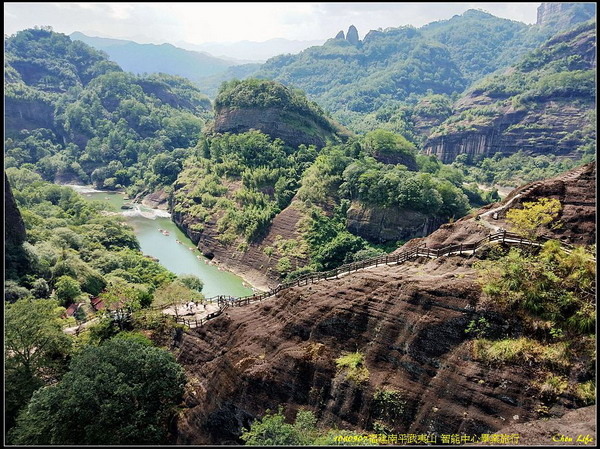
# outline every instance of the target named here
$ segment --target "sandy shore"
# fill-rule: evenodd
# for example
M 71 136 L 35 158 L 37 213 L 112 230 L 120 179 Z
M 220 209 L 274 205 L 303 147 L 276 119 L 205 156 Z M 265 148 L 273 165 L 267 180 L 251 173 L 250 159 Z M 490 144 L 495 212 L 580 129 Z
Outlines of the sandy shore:
M 245 283 L 248 286 L 254 289 L 255 291 L 258 290 L 262 292 L 267 291 L 276 286 L 273 282 L 270 283 L 266 276 L 258 274 L 243 270 L 236 266 L 231 266 L 224 262 L 220 261 L 215 257 L 215 258 L 211 260 L 211 263 L 218 267 L 222 267 L 223 269 L 232 273 L 242 278 Z

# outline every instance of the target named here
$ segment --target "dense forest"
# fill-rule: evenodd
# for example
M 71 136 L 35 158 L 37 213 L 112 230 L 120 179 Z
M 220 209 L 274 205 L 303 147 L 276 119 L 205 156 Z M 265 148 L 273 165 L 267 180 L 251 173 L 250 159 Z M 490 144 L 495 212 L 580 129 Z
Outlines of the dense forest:
M 282 140 L 255 130 L 236 134 L 228 133 L 207 135 L 196 147 L 196 157 L 188 159 L 175 184 L 173 212 L 187 216 L 190 231 L 201 234 L 207 226 L 216 226 L 220 242 L 235 251 L 244 252 L 249 243 L 260 241 L 269 227 L 274 217 L 294 201 L 306 217 L 299 241 L 289 242 L 277 269 L 281 276 L 295 275 L 286 260 L 298 252 L 313 262 L 299 268 L 300 272 L 334 267 L 346 262 L 382 253 L 362 238 L 352 235 L 346 228 L 346 214 L 351 202 L 363 203 L 368 207 L 380 207 L 417 212 L 444 220 L 455 219 L 467 213 L 473 205 L 482 205 L 498 197 L 494 192 L 483 193 L 473 184 L 464 183 L 465 177 L 459 169 L 441 164 L 433 158 L 417 154 L 416 146 L 401 136 L 385 130 L 376 130 L 359 137 L 346 138 L 343 144 L 333 142 L 322 148 L 304 145 L 294 148 Z M 307 108 L 305 100 L 296 99 L 296 104 L 282 101 L 274 95 L 283 87 L 270 81 L 271 95 L 264 94 L 265 85 L 252 79 L 235 84 L 238 89 L 243 86 L 244 96 L 230 98 L 230 85 L 224 84 L 215 104 L 218 109 L 224 103 L 231 107 L 252 106 L 258 109 L 276 102 L 285 110 Z M 251 98 L 251 105 L 246 105 L 244 98 Z
M 251 76 L 271 79 L 303 89 L 310 97 L 332 113 L 334 118 L 354 130 L 363 132 L 382 126 L 402 133 L 402 127 L 392 128 L 390 122 L 400 122 L 424 94 L 458 94 L 484 76 L 515 63 L 523 54 L 536 48 L 562 28 L 556 25 L 529 25 L 497 17 L 479 10 L 469 10 L 450 19 L 431 23 L 420 28 L 409 26 L 368 31 L 363 40 L 351 43 L 346 39 L 330 39 L 322 46 L 311 47 L 297 55 L 282 55 L 270 59 Z M 579 20 L 593 17 L 588 7 Z
M 194 145 L 211 108 L 210 101 L 186 79 L 165 75 L 137 76 L 123 72 L 117 65 L 107 60 L 106 56 L 79 41 L 72 41 L 67 36 L 44 29 L 21 31 L 5 41 L 6 65 L 5 71 L 6 125 L 7 138 L 5 144 L 6 167 L 18 167 L 28 163 L 33 164 L 46 180 L 92 182 L 101 189 L 130 188 L 133 193 L 173 182 L 189 147 Z
M 13 441 L 22 443 L 75 444 L 83 441 L 113 443 L 134 442 L 141 438 L 149 443 L 162 442 L 166 436 L 166 421 L 182 387 L 181 370 L 165 351 L 157 347 L 176 325 L 165 318 L 155 307 L 188 298 L 201 299 L 202 282 L 194 276 L 177 277 L 161 265 L 142 254 L 132 229 L 115 218 L 117 212 L 107 213 L 108 205 L 88 202 L 71 188 L 50 184 L 29 168 L 7 168 L 8 178 L 26 230 L 26 240 L 21 244 L 7 247 L 5 279 L 6 322 L 5 346 L 15 356 L 5 359 L 7 429 L 12 427 L 21 410 Z M 111 358 L 117 358 L 132 377 L 114 380 L 112 385 L 107 384 L 99 364 L 97 371 L 89 372 L 89 359 L 100 361 L 103 357 L 107 357 L 106 368 L 110 373 Z M 173 373 L 173 378 L 162 382 L 150 396 L 141 395 L 134 376 L 144 377 L 162 368 Z M 97 432 L 105 427 L 99 423 L 104 419 L 131 422 L 132 428 L 118 435 L 107 435 L 99 441 Z M 145 401 L 146 412 L 136 418 L 128 417 L 126 403 L 134 400 Z M 64 394 L 74 395 L 72 400 L 80 401 L 83 393 L 93 395 L 74 418 L 65 418 L 70 413 L 77 413 Z M 88 428 L 78 435 L 63 427 L 74 420 L 100 426 L 95 430 Z M 92 324 L 76 336 L 64 333 L 62 329 L 86 321 Z M 110 340 L 117 334 L 140 346 L 128 355 L 121 349 L 127 343 Z M 116 308 L 128 309 L 128 320 L 117 321 L 111 314 Z M 40 391 L 33 400 L 35 411 L 26 407 L 34 391 L 45 385 L 56 385 Z M 64 309 L 77 305 L 75 315 L 67 316 Z M 103 408 L 107 404 L 121 410 L 117 415 Z M 153 342 L 137 331 L 151 331 Z M 93 307 L 99 299 L 105 306 L 101 311 Z M 123 396 L 114 396 L 117 388 L 127 389 Z M 140 361 L 147 358 L 147 365 L 139 365 Z M 155 426 L 147 435 L 147 426 Z

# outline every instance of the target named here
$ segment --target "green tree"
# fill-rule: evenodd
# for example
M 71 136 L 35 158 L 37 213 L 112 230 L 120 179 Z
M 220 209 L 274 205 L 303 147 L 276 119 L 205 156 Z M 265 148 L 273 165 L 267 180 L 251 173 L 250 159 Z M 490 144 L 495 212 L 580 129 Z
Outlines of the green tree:
M 163 285 L 156 289 L 154 295 L 153 306 L 165 308 L 168 307 L 173 307 L 176 316 L 178 316 L 178 309 L 180 305 L 191 301 L 196 302 L 203 300 L 203 295 L 196 290 L 191 289 L 179 282 L 175 281 Z
M 246 431 L 242 434 L 241 439 L 245 441 L 246 445 L 262 446 L 283 445 L 309 445 L 313 442 L 317 435 L 316 430 L 316 419 L 313 413 L 309 411 L 298 411 L 294 424 L 286 423 L 282 407 L 280 407 L 277 413 L 271 413 L 268 409 L 266 414 L 260 419 L 252 423 L 250 430 Z
M 60 377 L 66 366 L 66 357 L 70 351 L 71 343 L 71 338 L 63 332 L 61 316 L 64 311 L 54 300 L 42 299 L 37 300 L 29 299 L 24 299 L 5 305 L 5 392 L 7 427 L 11 426 L 19 409 L 26 405 L 34 391 L 44 384 L 44 381 L 55 380 Z
M 514 208 L 509 210 L 506 214 L 507 220 L 513 225 L 513 229 L 519 234 L 529 239 L 534 240 L 538 237 L 545 227 L 556 220 L 562 207 L 559 200 L 551 198 L 541 198 L 535 202 L 525 202 L 522 209 L 518 209 Z M 559 224 L 555 223 L 553 227 L 556 228 Z
M 198 276 L 190 274 L 185 274 L 187 275 L 182 275 L 177 278 L 178 283 L 179 282 L 188 288 L 195 291 L 200 292 L 203 290 L 204 284 Z
M 185 382 L 184 371 L 169 352 L 130 338 L 114 338 L 98 347 L 88 346 L 73 358 L 69 371 L 59 383 L 36 391 L 27 408 L 19 415 L 16 426 L 9 435 L 9 440 L 14 444 L 24 445 L 73 444 L 115 445 L 120 444 L 164 444 L 167 440 L 167 424 L 175 406 L 181 398 Z
M 129 307 L 135 310 L 149 306 L 152 298 L 146 286 L 138 284 L 131 284 L 119 278 L 116 278 L 111 281 L 105 291 L 100 294 L 99 296 L 106 305 L 112 309 L 116 308 Z
M 30 295 L 30 291 L 26 288 L 21 286 L 16 282 L 12 280 L 7 280 L 4 285 L 4 295 L 5 301 L 10 302 L 15 302 L 16 300 L 25 298 Z
M 74 299 L 78 297 L 82 292 L 79 284 L 76 280 L 69 276 L 64 275 L 59 277 L 55 284 L 55 291 L 56 297 L 60 300 L 61 304 L 66 305 L 72 303 Z

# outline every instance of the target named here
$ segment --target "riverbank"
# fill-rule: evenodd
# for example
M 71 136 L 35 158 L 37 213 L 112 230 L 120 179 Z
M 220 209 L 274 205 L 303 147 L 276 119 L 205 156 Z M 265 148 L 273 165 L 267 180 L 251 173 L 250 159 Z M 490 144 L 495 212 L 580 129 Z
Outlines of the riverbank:
M 140 245 L 142 253 L 158 259 L 159 263 L 172 272 L 178 275 L 192 274 L 199 277 L 204 283 L 203 294 L 207 297 L 222 295 L 238 297 L 251 295 L 255 286 L 250 277 L 239 275 L 225 266 L 205 258 L 194 243 L 183 233 L 171 219 L 171 214 L 164 208 L 154 208 L 146 206 L 142 203 L 133 203 L 132 208 L 124 210 L 120 208 L 127 202 L 125 192 L 101 191 L 88 186 L 74 185 L 64 185 L 72 188 L 81 194 L 88 201 L 103 201 L 109 204 L 107 213 L 121 216 L 128 225 L 132 227 Z
M 211 262 L 218 267 L 222 267 L 223 269 L 236 275 L 243 279 L 245 284 L 251 286 L 254 292 L 259 293 L 269 291 L 278 284 L 276 283 L 269 283 L 264 275 L 243 270 L 239 267 L 234 265 L 230 265 L 223 261 L 212 259 Z
M 168 210 L 168 206 L 169 194 L 164 191 L 164 189 L 161 189 L 146 195 L 140 200 L 142 205 L 153 209 Z

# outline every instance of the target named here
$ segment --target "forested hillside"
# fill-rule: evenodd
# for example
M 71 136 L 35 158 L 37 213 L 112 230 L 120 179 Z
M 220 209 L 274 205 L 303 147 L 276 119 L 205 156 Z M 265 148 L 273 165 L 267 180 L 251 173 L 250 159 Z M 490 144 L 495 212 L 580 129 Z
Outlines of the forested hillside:
M 194 82 L 198 82 L 203 77 L 210 76 L 222 72 L 236 63 L 215 57 L 203 52 L 186 50 L 167 43 L 159 45 L 151 44 L 140 44 L 132 41 L 94 37 L 88 36 L 82 33 L 77 32 L 70 35 L 70 39 L 81 41 L 98 50 L 105 52 L 111 60 L 118 64 L 123 70 L 137 74 L 164 73 L 184 77 Z
M 351 134 L 325 115 L 324 111 L 315 103 L 307 99 L 301 90 L 287 87 L 277 82 L 263 80 L 251 79 L 242 82 L 234 81 L 223 83 L 214 102 L 215 119 L 212 131 L 219 133 L 234 132 L 238 133 L 254 129 L 263 131 L 275 138 L 280 138 L 290 145 L 296 147 L 301 144 L 313 144 L 319 147 L 323 146 L 329 141 L 337 141 Z
M 273 58 L 263 65 L 256 76 L 275 80 L 301 88 L 328 110 L 337 112 L 370 113 L 428 92 L 449 94 L 462 91 L 466 86 L 466 80 L 445 46 L 424 38 L 419 31 L 412 27 L 403 27 L 384 31 L 372 31 L 361 41 L 355 44 L 340 38 L 328 40 L 323 46 L 310 48 L 297 55 L 284 55 Z
M 485 194 L 466 182 L 461 171 L 441 164 L 430 158 L 417 154 L 417 148 L 404 137 L 385 130 L 376 130 L 359 137 L 345 135 L 335 128 L 320 109 L 299 92 L 293 92 L 279 83 L 252 79 L 223 85 L 215 103 L 216 125 L 197 146 L 196 157 L 188 159 L 174 186 L 173 217 L 207 256 L 213 256 L 244 273 L 253 272 L 257 279 L 279 280 L 308 271 L 334 267 L 354 259 L 383 253 L 371 245 L 387 243 L 395 248 L 396 242 L 431 232 L 448 219 L 463 216 L 472 205 L 483 204 L 494 198 L 493 192 Z M 272 127 L 261 127 L 266 109 L 283 119 L 271 123 Z M 223 109 L 230 111 L 245 111 L 246 124 L 230 114 L 223 114 Z M 314 137 L 326 131 L 330 137 L 315 143 Z
M 296 55 L 282 55 L 269 59 L 253 76 L 271 79 L 303 89 L 309 96 L 332 114 L 334 118 L 354 131 L 363 132 L 382 126 L 395 131 L 406 133 L 406 119 L 417 100 L 427 94 L 458 94 L 482 77 L 516 62 L 523 54 L 536 48 L 553 35 L 595 15 L 595 9 L 574 4 L 565 4 L 561 14 L 570 17 L 564 20 L 549 20 L 539 25 L 530 25 L 497 17 L 479 10 L 469 10 L 450 19 L 431 23 L 420 28 L 408 26 L 369 31 L 362 40 L 349 41 L 344 35 L 328 40 L 324 45 L 312 47 Z M 578 9 L 578 14 L 569 14 L 572 9 Z
M 236 66 L 203 80 L 156 73 L 134 75 L 108 59 L 106 54 L 45 26 L 5 36 L 5 440 L 12 445 L 341 444 L 366 434 L 387 445 L 417 434 L 429 444 L 461 435 L 461 443 L 476 443 L 512 425 L 562 416 L 567 410 L 595 404 L 595 176 L 596 139 L 596 27 L 595 5 L 543 3 L 532 26 L 473 10 L 420 28 L 407 26 L 369 31 L 361 41 L 355 27 L 297 55 L 279 55 L 260 67 Z M 66 184 L 92 184 L 108 202 L 89 201 Z M 149 199 L 171 214 L 146 214 Z M 204 282 L 216 284 L 214 298 L 203 297 Z M 243 289 L 226 293 L 227 282 L 238 282 Z M 140 52 L 141 62 L 163 64 Z
M 23 222 L 13 219 L 5 221 L 8 236 L 19 232 L 19 238 L 9 242 L 5 256 L 5 378 L 6 429 L 12 444 L 79 444 L 83 442 L 113 444 L 144 441 L 151 445 L 167 441 L 169 417 L 182 392 L 184 380 L 179 366 L 168 352 L 155 346 L 147 337 L 151 336 L 158 347 L 164 345 L 161 339 L 170 337 L 176 326 L 150 307 L 172 300 L 173 296 L 201 300 L 202 283 L 194 276 L 177 277 L 158 263 L 142 254 L 132 229 L 124 224 L 117 213 L 107 211 L 102 203 L 90 203 L 72 189 L 47 182 L 29 168 L 7 168 L 9 185 L 7 205 L 18 206 Z M 127 317 L 116 318 L 115 309 L 127 310 Z M 115 367 L 128 374 L 124 377 L 114 375 Z M 76 432 L 72 428 L 74 422 L 81 423 Z M 73 327 L 86 319 L 85 327 Z M 139 390 L 142 383 L 145 390 L 143 395 Z M 19 228 L 24 222 L 25 232 Z
M 187 80 L 167 75 L 136 76 L 124 72 L 104 55 L 79 41 L 71 41 L 68 36 L 45 29 L 29 29 L 5 39 L 5 111 L 6 129 L 5 154 L 7 167 L 31 164 L 48 180 L 90 182 L 102 188 L 130 187 L 133 192 L 173 182 L 187 153 L 184 149 L 194 145 L 211 108 L 209 99 Z
M 479 156 L 492 156 L 498 152 L 507 155 L 521 151 L 531 154 L 547 154 L 576 156 L 580 158 L 586 153 L 595 154 L 596 44 L 596 21 L 589 21 L 568 32 L 556 35 L 539 48 L 527 54 L 515 65 L 499 74 L 492 75 L 478 82 L 453 104 L 451 114 L 438 126 L 432 130 L 424 146 L 428 153 L 437 155 L 443 162 L 451 162 L 459 155 L 464 154 L 471 158 Z

